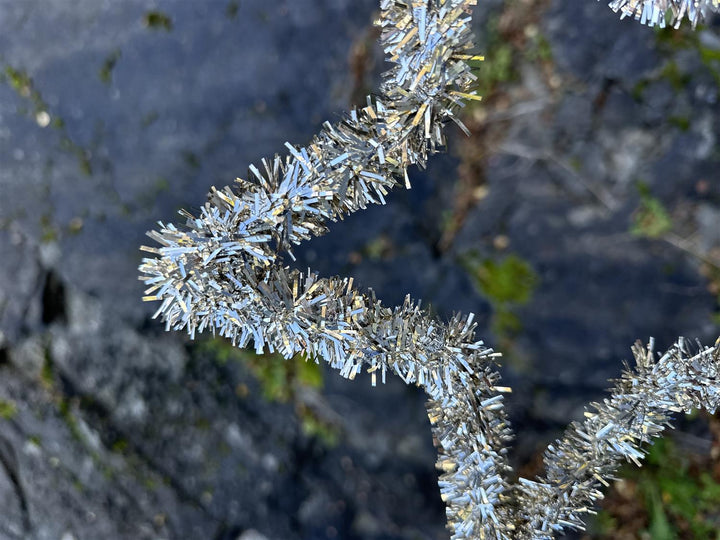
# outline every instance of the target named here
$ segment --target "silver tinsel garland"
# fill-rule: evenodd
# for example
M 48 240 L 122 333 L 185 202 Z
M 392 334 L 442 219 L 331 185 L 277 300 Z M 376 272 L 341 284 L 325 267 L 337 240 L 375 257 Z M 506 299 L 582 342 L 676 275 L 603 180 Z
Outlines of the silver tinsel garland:
M 428 412 L 439 449 L 440 486 L 453 539 L 547 538 L 566 527 L 582 527 L 582 516 L 601 495 L 598 489 L 623 457 L 636 460 L 643 455 L 636 445 L 657 434 L 666 420 L 665 411 L 701 406 L 716 409 L 717 354 L 712 348 L 691 357 L 681 342 L 655 364 L 650 351 L 636 351 L 639 373 L 626 374 L 610 400 L 598 406 L 583 424 L 572 425 L 564 439 L 548 449 L 546 478 L 509 487 L 506 454 L 512 435 L 503 407 L 503 392 L 493 358 L 499 356 L 474 339 L 473 316 L 456 316 L 446 324 L 433 319 L 409 298 L 399 307 L 387 308 L 372 294 L 355 290 L 351 278 L 322 278 L 309 270 L 304 273 L 284 265 L 281 256 L 302 241 L 326 232 L 328 223 L 374 203 L 383 203 L 388 191 L 399 184 L 409 186 L 407 166 L 424 164 L 428 154 L 444 145 L 443 126 L 451 120 L 464 128 L 455 115 L 466 99 L 478 99 L 472 92 L 474 78 L 466 62 L 471 48 L 470 11 L 476 0 L 381 0 L 382 46 L 394 67 L 384 75 L 381 97 L 350 113 L 334 126 L 328 123 L 306 148 L 287 145 L 289 157 L 269 159 L 249 168 L 249 179 L 210 193 L 198 217 L 182 211 L 186 225 L 162 224 L 149 234 L 161 247 L 142 247 L 156 256 L 144 259 L 140 270 L 147 287 L 145 299 L 162 302 L 155 315 L 164 318 L 167 329 L 186 330 L 192 337 L 208 328 L 243 348 L 252 342 L 257 351 L 277 352 L 288 358 L 305 351 L 315 361 L 323 359 L 350 379 L 364 368 L 384 382 L 387 371 L 399 375 L 405 382 L 423 386 L 429 395 Z
M 639 465 L 646 452 L 639 446 L 658 436 L 669 423 L 671 414 L 702 408 L 713 414 L 720 405 L 720 347 L 702 348 L 698 343 L 695 350 L 681 337 L 674 346 L 657 359 L 653 350 L 653 339 L 645 349 L 639 342 L 632 348 L 636 363 L 635 371 L 627 369 L 604 402 L 591 404 L 591 411 L 586 411 L 584 423 L 573 422 L 563 437 L 548 447 L 544 458 L 546 469 L 544 477 L 535 481 L 520 479 L 516 501 L 518 530 L 518 538 L 548 539 L 565 528 L 583 528 L 582 516 L 592 511 L 592 504 L 603 497 L 601 491 L 623 460 Z
M 720 0 L 612 0 L 609 4 L 614 11 L 621 13 L 623 17 L 629 16 L 639 20 L 645 25 L 665 27 L 667 13 L 671 14 L 670 24 L 676 28 L 680 25 L 683 18 L 687 16 L 693 27 L 708 18 L 711 13 L 716 13 L 720 11 Z

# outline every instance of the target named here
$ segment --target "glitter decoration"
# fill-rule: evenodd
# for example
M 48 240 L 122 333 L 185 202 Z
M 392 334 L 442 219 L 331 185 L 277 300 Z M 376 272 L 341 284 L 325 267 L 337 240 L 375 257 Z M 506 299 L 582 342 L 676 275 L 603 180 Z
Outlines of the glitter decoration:
M 599 489 L 624 458 L 637 462 L 644 455 L 638 445 L 659 434 L 669 412 L 703 406 L 713 412 L 717 406 L 718 348 L 706 348 L 693 355 L 682 340 L 655 363 L 652 348 L 634 347 L 638 372 L 625 374 L 609 399 L 589 413 L 583 424 L 572 424 L 564 438 L 547 448 L 545 477 L 508 484 L 507 450 L 513 435 L 503 407 L 504 394 L 511 390 L 500 385 L 496 353 L 474 338 L 473 315 L 456 315 L 446 324 L 431 317 L 409 297 L 398 307 L 384 307 L 371 291 L 358 291 L 350 278 L 324 278 L 308 269 L 305 273 L 284 264 L 296 244 L 327 232 L 328 223 L 373 204 L 384 204 L 388 191 L 400 185 L 410 188 L 407 167 L 424 166 L 428 156 L 445 146 L 443 127 L 452 121 L 467 131 L 456 115 L 468 99 L 478 99 L 473 90 L 475 79 L 466 61 L 473 59 L 470 11 L 476 0 L 381 0 L 381 43 L 392 68 L 384 75 L 379 98 L 369 99 L 365 108 L 351 110 L 336 124 L 327 123 L 305 148 L 286 143 L 288 156 L 265 159 L 249 167 L 248 178 L 212 192 L 197 216 L 181 210 L 184 225 L 162 224 L 148 234 L 159 246 L 140 248 L 154 256 L 144 258 L 139 270 L 146 287 L 144 300 L 161 302 L 154 316 L 163 318 L 168 330 L 186 330 L 192 338 L 206 330 L 230 339 L 236 347 L 253 346 L 257 352 L 276 352 L 287 358 L 304 351 L 313 362 L 323 360 L 351 380 L 364 368 L 370 373 L 373 386 L 390 373 L 424 388 L 428 395 L 427 409 L 438 450 L 439 486 L 453 540 L 549 538 L 567 528 L 583 528 L 583 517 L 602 495 Z
M 622 17 L 633 17 L 646 25 L 665 27 L 667 13 L 671 14 L 670 25 L 678 29 L 684 17 L 689 19 L 693 27 L 709 18 L 711 14 L 720 12 L 720 0 L 613 0 L 608 5 L 616 12 L 621 13 Z

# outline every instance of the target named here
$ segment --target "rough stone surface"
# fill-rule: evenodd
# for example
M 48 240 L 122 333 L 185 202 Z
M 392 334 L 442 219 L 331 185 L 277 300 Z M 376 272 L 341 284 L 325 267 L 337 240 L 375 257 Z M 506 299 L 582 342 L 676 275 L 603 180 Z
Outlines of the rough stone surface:
M 259 159 L 282 151 L 284 141 L 305 144 L 324 119 L 334 120 L 360 88 L 375 89 L 382 62 L 369 31 L 375 0 L 207 1 L 114 2 L 0 1 L 0 255 L 0 399 L 15 409 L 0 421 L 0 539 L 114 538 L 247 540 L 448 538 L 434 470 L 434 454 L 422 393 L 393 379 L 383 388 L 371 388 L 367 376 L 350 383 L 325 369 L 322 394 L 311 396 L 339 428 L 339 443 L 332 447 L 304 434 L 293 405 L 267 402 L 246 365 L 220 362 L 210 349 L 190 344 L 184 336 L 165 333 L 142 301 L 137 272 L 144 232 L 157 220 L 175 220 L 177 208 L 198 208 L 210 186 L 226 184 Z M 551 83 L 535 62 L 522 59 L 512 109 L 488 122 L 505 122 L 504 136 L 486 153 L 484 195 L 474 202 L 449 249 L 437 249 L 444 218 L 456 191 L 461 133 L 450 132 L 450 154 L 433 157 L 426 171 L 411 170 L 413 190 L 391 194 L 387 206 L 370 208 L 334 225 L 329 234 L 298 249 L 299 262 L 326 274 L 352 275 L 389 305 L 400 304 L 406 294 L 425 300 L 441 318 L 457 310 L 478 313 L 479 332 L 493 344 L 503 341 L 489 332 L 496 305 L 477 290 L 463 260 L 468 254 L 500 259 L 510 252 L 523 258 L 539 277 L 532 299 L 515 310 L 521 324 L 502 372 L 515 391 L 508 401 L 518 431 L 517 460 L 525 460 L 604 391 L 608 377 L 616 377 L 633 341 L 655 335 L 661 348 L 680 335 L 715 341 L 717 301 L 700 271 L 702 259 L 718 256 L 720 223 L 718 67 L 701 50 L 720 51 L 717 26 L 708 26 L 687 47 L 630 21 L 619 21 L 600 1 L 551 0 L 538 13 L 535 30 L 544 35 L 553 58 Z M 674 236 L 654 240 L 630 234 L 644 188 L 671 213 Z M 489 47 L 486 29 L 505 4 L 480 0 L 476 15 L 479 41 Z M 169 16 L 169 28 L 147 26 L 150 10 Z M 364 67 L 349 59 L 368 42 Z

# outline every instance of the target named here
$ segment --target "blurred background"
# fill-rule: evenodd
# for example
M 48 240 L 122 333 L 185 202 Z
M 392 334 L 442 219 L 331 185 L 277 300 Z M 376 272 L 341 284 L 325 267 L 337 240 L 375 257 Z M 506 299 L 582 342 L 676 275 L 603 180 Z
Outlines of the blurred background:
M 373 390 L 368 376 L 349 383 L 323 365 L 244 352 L 208 335 L 193 342 L 150 318 L 156 306 L 141 303 L 143 285 L 137 279 L 144 233 L 159 220 L 178 222 L 177 209 L 198 209 L 211 185 L 224 186 L 263 158 L 283 151 L 284 141 L 304 146 L 321 126 L 377 90 L 384 63 L 372 22 L 378 15 L 377 0 L 0 0 L 0 539 L 424 540 L 449 538 L 434 468 L 435 455 L 422 392 L 395 379 Z M 477 313 L 478 335 L 502 352 L 503 380 L 515 389 L 506 401 L 516 430 L 511 459 L 522 476 L 540 472 L 542 449 L 619 375 L 633 342 L 655 336 L 660 351 L 681 335 L 712 344 L 720 332 L 720 104 L 720 25 L 717 20 L 695 31 L 650 29 L 617 17 L 604 3 L 590 0 L 480 0 L 474 14 L 478 51 L 488 59 L 475 67 L 483 100 L 462 112 L 471 137 L 450 126 L 448 152 L 431 158 L 427 170 L 411 169 L 412 190 L 392 192 L 386 205 L 352 215 L 300 249 L 297 267 L 350 276 L 392 307 L 410 294 L 443 320 L 456 311 Z M 654 448 L 645 468 L 623 470 L 589 531 L 569 538 L 716 538 L 720 521 L 720 421 L 700 412 Z

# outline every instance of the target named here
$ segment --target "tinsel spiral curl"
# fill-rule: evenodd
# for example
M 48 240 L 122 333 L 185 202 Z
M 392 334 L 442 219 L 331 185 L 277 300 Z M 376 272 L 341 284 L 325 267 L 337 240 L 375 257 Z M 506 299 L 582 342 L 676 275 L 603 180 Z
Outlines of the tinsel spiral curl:
M 670 21 L 671 26 L 678 28 L 685 17 L 689 19 L 693 27 L 709 18 L 711 14 L 720 12 L 720 0 L 613 0 L 608 5 L 616 12 L 621 13 L 622 17 L 633 17 L 642 23 L 651 26 L 666 27 L 666 16 L 669 12 L 671 16 Z
M 362 293 L 353 288 L 352 279 L 322 278 L 309 270 L 305 274 L 282 265 L 281 254 L 302 241 L 326 232 L 328 223 L 373 203 L 383 203 L 388 190 L 402 183 L 409 187 L 406 169 L 412 164 L 424 165 L 427 155 L 445 144 L 441 127 L 450 120 L 462 125 L 455 115 L 464 99 L 475 99 L 466 51 L 472 47 L 468 13 L 475 0 L 381 0 L 381 42 L 394 68 L 385 74 L 381 97 L 350 113 L 337 125 L 327 124 L 306 148 L 287 146 L 291 155 L 262 161 L 261 169 L 250 165 L 249 180 L 211 192 L 198 217 L 182 211 L 186 225 L 163 224 L 149 234 L 161 247 L 142 247 L 157 257 L 144 259 L 140 269 L 147 287 L 145 300 L 162 301 L 155 315 L 164 318 L 167 329 L 186 330 L 191 336 L 208 329 L 243 347 L 252 342 L 256 350 L 277 352 L 288 358 L 301 351 L 325 360 L 345 377 L 352 378 L 365 366 L 375 380 L 391 371 L 407 382 L 423 386 L 429 395 L 428 412 L 439 449 L 440 488 L 453 540 L 548 538 L 564 528 L 582 528 L 582 516 L 600 496 L 599 486 L 624 456 L 636 460 L 643 455 L 635 444 L 658 434 L 667 409 L 674 410 L 679 402 L 715 409 L 710 390 L 718 354 L 712 348 L 688 360 L 682 342 L 653 368 L 648 351 L 637 376 L 625 375 L 623 386 L 582 425 L 573 425 L 564 439 L 548 449 L 546 478 L 509 487 L 506 453 L 512 434 L 504 411 L 501 381 L 493 359 L 498 355 L 474 339 L 473 317 L 456 316 L 447 324 L 434 320 L 410 300 L 393 309 L 381 305 L 372 292 Z M 657 386 L 671 381 L 679 381 L 664 394 L 647 395 Z M 644 405 L 641 422 L 627 412 Z

